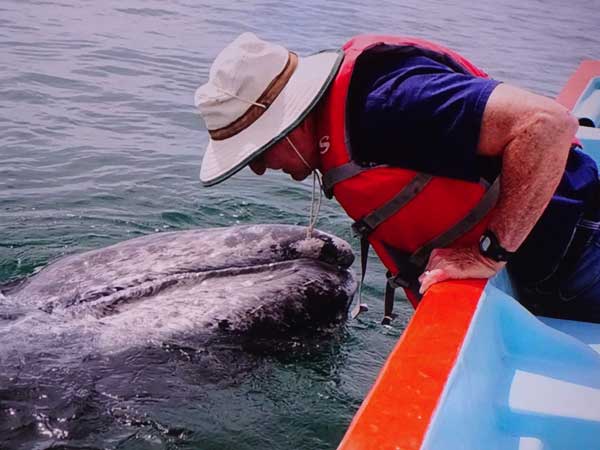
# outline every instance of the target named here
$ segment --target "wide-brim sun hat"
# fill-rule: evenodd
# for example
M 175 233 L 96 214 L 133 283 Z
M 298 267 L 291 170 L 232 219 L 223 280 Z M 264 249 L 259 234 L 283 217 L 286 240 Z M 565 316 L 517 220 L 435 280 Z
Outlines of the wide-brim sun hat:
M 323 96 L 337 72 L 343 57 L 342 50 L 323 51 L 306 57 L 301 57 L 279 45 L 264 41 L 251 33 L 244 33 L 218 54 L 210 70 L 208 82 L 197 89 L 195 95 L 195 104 L 206 124 L 209 134 L 209 142 L 203 157 L 200 173 L 200 180 L 205 187 L 222 182 L 240 170 L 299 125 Z

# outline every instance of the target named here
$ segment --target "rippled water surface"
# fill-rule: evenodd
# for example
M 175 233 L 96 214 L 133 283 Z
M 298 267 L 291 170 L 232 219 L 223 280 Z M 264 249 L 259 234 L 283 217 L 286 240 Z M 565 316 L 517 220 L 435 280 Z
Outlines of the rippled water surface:
M 193 108 L 193 90 L 206 80 L 209 64 L 217 52 L 240 32 L 249 30 L 303 53 L 339 46 L 354 33 L 371 32 L 411 35 L 435 39 L 464 53 L 495 77 L 553 97 L 582 58 L 600 58 L 600 3 L 596 0 L 483 0 L 415 1 L 231 1 L 227 2 L 131 0 L 113 1 L 0 1 L 0 284 L 26 276 L 53 259 L 149 233 L 190 228 L 266 222 L 305 224 L 311 185 L 292 182 L 279 173 L 257 178 L 245 170 L 226 183 L 211 189 L 201 189 L 197 176 L 207 135 Z M 162 347 L 107 356 L 87 355 L 76 365 L 66 366 L 49 353 L 23 359 L 14 377 L 0 379 L 0 449 L 84 448 L 113 449 L 326 449 L 335 447 L 408 319 L 411 310 L 405 302 L 396 306 L 401 315 L 391 329 L 380 327 L 384 272 L 373 256 L 365 293 L 372 310 L 367 316 L 325 336 L 246 348 L 233 342 L 191 343 L 189 347 Z M 332 201 L 324 205 L 319 227 L 351 241 L 348 219 Z

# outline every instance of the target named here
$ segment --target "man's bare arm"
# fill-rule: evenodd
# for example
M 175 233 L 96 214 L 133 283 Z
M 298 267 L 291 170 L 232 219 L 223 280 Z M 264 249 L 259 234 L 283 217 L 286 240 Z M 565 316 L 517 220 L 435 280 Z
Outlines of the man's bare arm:
M 499 85 L 491 95 L 483 115 L 478 151 L 481 155 L 502 157 L 501 184 L 501 192 L 498 203 L 493 212 L 490 227 L 495 233 L 504 247 L 512 251 L 518 248 L 530 232 L 549 202 L 559 183 L 564 170 L 570 146 L 578 125 L 576 120 L 566 108 L 552 100 L 508 85 Z

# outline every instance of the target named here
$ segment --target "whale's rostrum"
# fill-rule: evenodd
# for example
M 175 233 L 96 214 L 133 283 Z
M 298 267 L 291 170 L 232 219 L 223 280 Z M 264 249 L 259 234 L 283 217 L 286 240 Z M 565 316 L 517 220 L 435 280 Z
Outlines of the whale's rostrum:
M 114 352 L 124 348 L 205 333 L 268 334 L 285 333 L 299 328 L 330 324 L 344 319 L 356 285 L 350 266 L 354 258 L 350 246 L 338 237 L 315 230 L 308 239 L 304 227 L 285 225 L 252 225 L 234 227 L 157 233 L 129 240 L 104 248 L 62 258 L 52 263 L 24 282 L 5 290 L 0 298 L 0 339 L 3 343 L 3 352 L 22 351 L 42 345 L 61 346 L 68 340 L 70 349 L 77 339 L 77 347 L 85 347 L 92 351 Z

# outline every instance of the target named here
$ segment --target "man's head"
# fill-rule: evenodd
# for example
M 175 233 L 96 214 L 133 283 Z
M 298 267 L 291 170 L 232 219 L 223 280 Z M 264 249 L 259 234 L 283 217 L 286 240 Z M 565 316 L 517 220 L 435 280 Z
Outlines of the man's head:
M 282 169 L 296 179 L 304 179 L 318 164 L 318 153 L 314 147 L 314 120 L 304 120 L 327 89 L 339 66 L 343 55 L 337 51 L 322 52 L 306 57 L 300 57 L 278 45 L 263 41 L 251 33 L 244 33 L 218 55 L 211 68 L 208 82 L 196 90 L 195 101 L 211 137 L 203 159 L 200 177 L 203 184 L 209 186 L 223 181 L 248 164 L 257 173 L 262 174 L 267 168 Z M 290 140 L 282 139 L 289 135 Z

